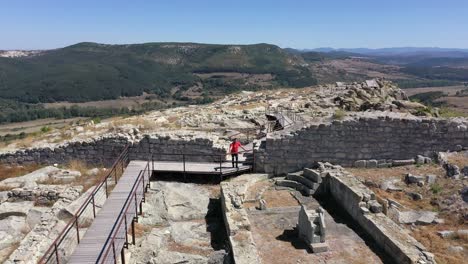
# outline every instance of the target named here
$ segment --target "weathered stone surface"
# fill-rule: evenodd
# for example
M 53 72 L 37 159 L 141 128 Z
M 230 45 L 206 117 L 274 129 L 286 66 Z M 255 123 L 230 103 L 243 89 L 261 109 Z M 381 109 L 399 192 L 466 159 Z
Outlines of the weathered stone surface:
M 403 224 L 414 224 L 412 223 L 419 224 L 429 224 L 433 223 L 437 216 L 437 212 L 423 211 L 404 211 L 399 213 L 399 222 Z
M 368 208 L 375 205 L 375 195 L 357 179 L 342 169 L 328 167 L 327 176 L 324 180 L 325 185 L 328 189 L 327 191 L 358 224 L 391 256 L 396 263 L 435 263 L 433 255 L 426 251 L 423 245 L 418 242 L 387 216 L 381 213 L 371 213 Z M 434 220 L 432 212 L 428 212 L 428 215 L 425 214 L 417 215 L 416 221 L 423 222 L 430 222 Z M 394 206 L 390 206 L 388 210 L 392 209 L 398 212 Z
M 0 182 L 0 187 L 18 188 L 21 187 L 32 187 L 36 186 L 36 182 L 41 181 L 47 180 L 48 179 L 50 174 L 56 172 L 60 171 L 61 170 L 57 168 L 52 166 L 49 166 L 42 168 L 26 175 L 18 177 L 10 178 L 4 180 Z
M 327 252 L 328 250 L 328 243 L 324 243 L 326 242 L 322 243 L 316 243 L 310 244 L 310 247 L 313 253 L 320 253 Z
M 250 229 L 250 222 L 247 213 L 241 204 L 237 207 L 233 205 L 235 199 L 242 203 L 248 188 L 256 182 L 267 178 L 267 175 L 263 174 L 247 174 L 238 177 L 229 182 L 221 182 L 221 195 L 222 207 L 225 220 L 225 223 L 229 238 L 229 240 L 232 250 L 235 263 L 245 264 L 256 263 L 260 263 L 260 259 Z
M 396 191 L 394 192 L 402 191 L 402 188 L 396 185 L 396 184 L 400 182 L 400 180 L 398 179 L 388 179 L 390 180 L 383 181 L 380 186 L 381 189 L 387 191 Z
M 322 178 L 320 173 L 317 171 L 312 169 L 306 168 L 303 171 L 303 175 L 310 180 L 317 183 L 321 183 L 322 182 Z
M 405 176 L 405 182 L 409 184 L 413 184 L 417 183 L 416 184 L 420 182 L 424 182 L 425 181 L 425 177 L 423 176 L 413 175 L 409 173 Z
M 354 167 L 360 168 L 364 168 L 367 167 L 367 161 L 365 160 L 359 160 L 354 162 Z
M 303 204 L 299 213 L 298 222 L 296 228 L 298 231 L 298 235 L 306 244 L 311 245 L 318 243 L 322 243 L 325 242 L 326 226 L 325 227 L 324 213 L 322 208 L 320 208 L 315 211 L 311 210 L 307 210 Z
M 446 176 L 450 178 L 453 178 L 458 179 L 460 176 L 460 170 L 458 166 L 453 164 L 447 163 L 446 162 L 443 166 L 446 171 Z
M 393 160 L 392 164 L 394 165 L 392 166 L 403 166 L 410 165 L 415 163 L 415 160 L 413 159 L 409 159 L 405 160 Z
M 437 179 L 437 176 L 435 175 L 426 175 L 426 183 L 430 185 L 435 183 Z
M 422 200 L 423 198 L 424 197 L 420 194 L 415 192 L 409 192 L 407 193 L 413 200 L 417 201 L 418 200 Z

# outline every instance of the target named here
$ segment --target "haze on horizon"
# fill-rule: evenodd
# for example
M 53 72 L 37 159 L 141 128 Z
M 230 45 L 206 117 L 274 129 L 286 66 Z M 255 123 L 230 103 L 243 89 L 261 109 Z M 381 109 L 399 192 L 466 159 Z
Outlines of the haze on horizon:
M 214 0 L 185 1 L 181 0 L 144 2 L 140 0 L 133 1 L 113 0 L 93 1 L 89 0 L 73 1 L 46 0 L 42 1 L 24 0 L 0 0 L 0 29 L 1 35 L 0 50 L 25 49 L 49 49 L 62 47 L 85 41 L 110 44 L 125 44 L 155 42 L 187 42 L 233 44 L 269 43 L 284 47 L 307 49 L 326 47 L 341 48 L 437 47 L 446 48 L 468 48 L 468 34 L 466 30 L 468 23 L 468 2 L 460 0 L 393 1 L 384 3 L 370 0 L 348 1 L 343 0 L 317 1 L 268 1 L 264 0 L 227 2 L 220 3 Z

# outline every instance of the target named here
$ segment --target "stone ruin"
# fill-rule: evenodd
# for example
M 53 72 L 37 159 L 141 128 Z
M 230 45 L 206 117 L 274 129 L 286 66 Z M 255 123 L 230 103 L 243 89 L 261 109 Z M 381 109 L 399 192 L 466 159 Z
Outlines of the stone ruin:
M 319 253 L 328 251 L 328 245 L 325 241 L 326 227 L 325 225 L 324 212 L 323 208 L 320 207 L 316 210 L 307 210 L 303 204 L 299 213 L 298 223 L 296 228 L 298 232 L 299 237 L 309 246 L 313 253 Z

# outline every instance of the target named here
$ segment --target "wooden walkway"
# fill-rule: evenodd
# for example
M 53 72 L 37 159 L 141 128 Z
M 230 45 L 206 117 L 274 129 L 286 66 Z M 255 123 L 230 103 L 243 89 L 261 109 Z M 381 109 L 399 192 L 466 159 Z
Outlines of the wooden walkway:
M 137 179 L 140 171 L 144 170 L 148 162 L 146 161 L 131 161 L 125 170 L 123 174 L 89 228 L 81 239 L 80 242 L 67 263 L 78 264 L 96 263 L 103 253 L 106 242 L 112 234 L 114 226 L 119 219 L 119 216 L 124 208 L 127 200 Z M 223 162 L 220 171 L 220 163 L 198 162 L 185 162 L 185 172 L 188 174 L 200 174 L 226 176 L 246 172 L 250 170 L 252 166 L 239 165 L 239 168 L 232 168 L 231 162 Z M 149 164 L 150 168 L 155 172 L 169 172 L 184 173 L 184 163 L 172 161 L 154 161 Z M 131 220 L 135 215 L 135 209 L 127 213 L 127 227 L 131 224 Z M 119 247 L 126 238 L 126 234 L 119 234 Z M 141 196 L 135 204 L 140 203 Z
M 96 263 L 106 242 L 109 237 L 121 211 L 125 204 L 140 171 L 144 169 L 147 163 L 145 162 L 131 161 L 124 172 L 122 176 L 94 220 L 88 229 L 70 258 L 68 263 L 84 264 L 87 263 Z M 132 221 L 128 221 L 129 226 Z

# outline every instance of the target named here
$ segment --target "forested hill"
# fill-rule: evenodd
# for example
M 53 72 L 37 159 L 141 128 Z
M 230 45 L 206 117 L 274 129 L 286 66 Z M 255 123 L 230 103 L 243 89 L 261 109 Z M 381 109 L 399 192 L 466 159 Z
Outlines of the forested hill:
M 267 44 L 245 45 L 221 45 L 186 43 L 155 43 L 124 45 L 108 45 L 92 43 L 80 43 L 68 47 L 46 51 L 30 56 L 15 58 L 0 58 L 0 98 L 32 103 L 63 101 L 78 102 L 118 98 L 122 96 L 131 96 L 140 95 L 144 92 L 156 94 L 163 98 L 176 97 L 180 98 L 187 95 L 206 96 L 213 94 L 223 94 L 244 89 L 252 90 L 278 86 L 302 87 L 316 84 L 316 80 L 308 68 L 304 64 L 302 57 L 289 53 L 276 46 Z

